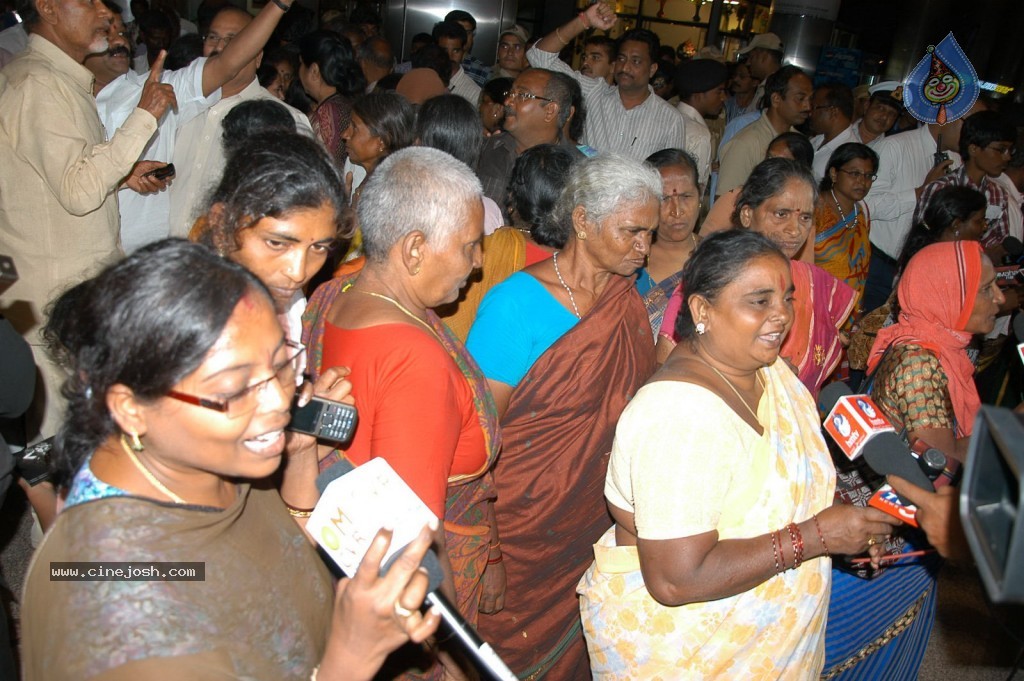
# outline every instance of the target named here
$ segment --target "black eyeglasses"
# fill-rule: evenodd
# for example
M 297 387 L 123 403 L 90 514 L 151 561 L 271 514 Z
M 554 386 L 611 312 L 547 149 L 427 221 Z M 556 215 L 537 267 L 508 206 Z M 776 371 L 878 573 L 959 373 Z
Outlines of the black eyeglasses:
M 541 100 L 550 103 L 555 103 L 555 100 L 540 96 L 524 91 L 510 91 L 507 96 L 507 99 L 517 99 L 521 101 L 534 100 Z
M 210 399 L 172 390 L 167 393 L 167 397 L 186 403 L 224 413 L 231 419 L 250 413 L 255 410 L 271 381 L 277 380 L 280 386 L 294 385 L 306 349 L 302 344 L 286 341 L 284 345 L 288 351 L 286 358 L 275 365 L 271 376 L 246 387 L 237 393 L 222 400 Z
M 877 174 L 871 173 L 866 173 L 859 171 L 841 169 L 837 169 L 838 171 L 846 174 L 855 179 L 866 180 L 872 182 L 877 179 Z

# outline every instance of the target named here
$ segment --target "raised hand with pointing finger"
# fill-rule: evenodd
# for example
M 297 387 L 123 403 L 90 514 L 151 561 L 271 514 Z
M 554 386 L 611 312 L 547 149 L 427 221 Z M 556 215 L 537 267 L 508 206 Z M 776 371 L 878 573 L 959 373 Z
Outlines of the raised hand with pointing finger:
M 159 121 L 169 107 L 177 110 L 177 104 L 175 95 L 172 85 L 161 82 L 163 67 L 167 52 L 162 49 L 154 63 L 145 84 L 137 107 L 143 109 L 150 113 Z

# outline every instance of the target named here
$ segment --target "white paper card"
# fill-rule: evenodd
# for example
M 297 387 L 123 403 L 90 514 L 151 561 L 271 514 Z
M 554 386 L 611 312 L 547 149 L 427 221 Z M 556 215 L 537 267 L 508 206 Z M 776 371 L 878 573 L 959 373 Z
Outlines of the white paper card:
M 423 527 L 436 517 L 431 511 L 383 458 L 375 458 L 335 480 L 327 486 L 308 521 L 306 529 L 347 575 L 354 575 L 374 536 L 384 525 L 393 528 L 393 538 L 384 562 L 416 538 Z

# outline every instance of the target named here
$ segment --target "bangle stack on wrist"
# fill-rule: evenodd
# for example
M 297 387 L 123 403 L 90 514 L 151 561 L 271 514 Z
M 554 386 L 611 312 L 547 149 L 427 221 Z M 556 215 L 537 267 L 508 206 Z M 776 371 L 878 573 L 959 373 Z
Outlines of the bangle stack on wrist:
M 781 573 L 790 569 L 796 569 L 802 564 L 804 553 L 804 543 L 801 531 L 796 523 L 789 523 L 785 528 L 791 540 L 793 563 L 787 566 L 782 543 L 781 529 L 770 533 L 775 569 L 777 574 Z
M 501 563 L 503 560 L 503 555 L 500 550 L 501 543 L 500 540 L 495 543 L 488 546 L 488 555 L 487 566 Z M 491 554 L 497 550 L 497 556 L 493 558 Z

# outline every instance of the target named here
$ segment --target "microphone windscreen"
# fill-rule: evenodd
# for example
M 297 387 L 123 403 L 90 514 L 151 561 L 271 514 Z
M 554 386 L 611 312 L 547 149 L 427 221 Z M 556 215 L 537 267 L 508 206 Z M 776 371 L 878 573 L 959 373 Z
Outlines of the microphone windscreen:
M 836 381 L 825 386 L 821 391 L 818 398 L 818 404 L 821 411 L 828 415 L 842 397 L 854 394 L 849 387 L 844 383 L 840 381 Z
M 864 446 L 863 456 L 872 470 L 883 476 L 896 475 L 925 490 L 934 491 L 934 487 L 919 465 L 917 461 L 911 454 L 907 446 L 899 436 L 891 432 L 877 433 Z
M 438 557 L 434 549 L 430 548 L 421 561 L 420 566 L 427 571 L 429 582 L 428 593 L 432 592 L 439 588 L 443 580 L 443 574 Z M 381 569 L 381 574 L 386 575 L 392 566 L 403 554 L 405 549 L 397 552 L 384 563 Z
M 352 471 L 355 470 L 355 466 L 347 459 L 342 457 L 339 461 L 333 464 L 318 475 L 315 481 L 316 488 L 321 495 L 323 495 L 328 485 L 335 480 Z

